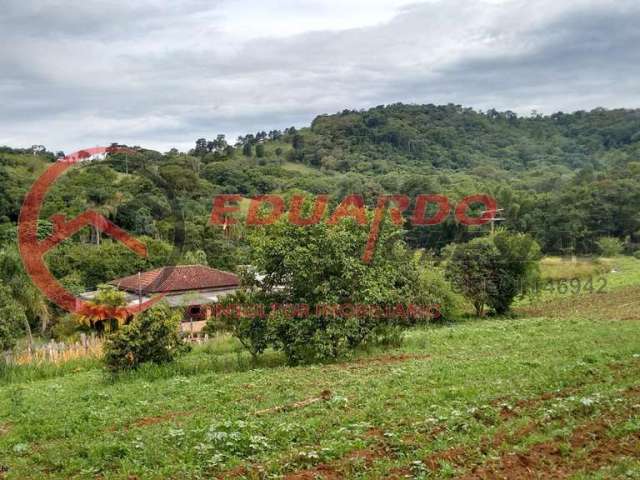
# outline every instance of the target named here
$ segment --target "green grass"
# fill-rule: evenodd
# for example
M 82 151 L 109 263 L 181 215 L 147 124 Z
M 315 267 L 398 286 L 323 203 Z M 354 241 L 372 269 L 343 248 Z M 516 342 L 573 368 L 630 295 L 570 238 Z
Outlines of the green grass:
M 296 172 L 304 174 L 317 174 L 318 170 L 303 164 L 299 163 L 289 162 L 282 162 L 282 168 L 287 170 Z
M 347 363 L 288 368 L 276 354 L 255 370 L 230 342 L 197 349 L 173 366 L 147 368 L 113 381 L 96 367 L 74 372 L 64 371 L 47 379 L 14 381 L 4 384 L 0 393 L 0 465 L 8 467 L 5 478 L 93 478 L 99 473 L 108 478 L 203 478 L 242 464 L 276 474 L 302 469 L 319 462 L 335 462 L 375 442 L 367 431 L 382 431 L 391 453 L 372 462 L 345 466 L 363 478 L 375 478 L 454 445 L 471 445 L 500 426 L 498 398 L 509 402 L 568 387 L 579 389 L 582 396 L 609 398 L 613 392 L 633 384 L 640 369 L 640 330 L 634 322 L 530 319 L 507 320 L 497 319 L 411 330 L 402 348 L 387 352 L 371 352 Z M 331 400 L 287 411 L 256 415 L 257 411 L 318 396 L 324 390 L 331 391 Z M 446 433 L 432 443 L 418 441 L 437 425 Z M 628 376 L 614 376 L 613 364 L 630 371 Z M 524 420 L 517 420 L 511 427 L 517 429 Z M 477 420 L 477 412 L 491 420 Z
M 640 261 L 616 257 L 607 293 L 551 299 L 535 306 L 543 310 L 515 319 L 496 318 L 411 329 L 399 349 L 362 351 L 336 364 L 287 368 L 281 355 L 270 351 L 256 364 L 229 338 L 219 337 L 168 366 L 148 366 L 115 379 L 108 376 L 96 361 L 79 361 L 61 366 L 14 367 L 0 375 L 0 479 L 78 478 L 141 479 L 188 478 L 312 478 L 321 472 L 325 478 L 448 478 L 478 470 L 491 479 L 508 470 L 515 476 L 523 464 L 545 478 L 561 471 L 576 478 L 636 478 L 640 477 L 640 323 L 622 320 L 632 311 L 640 283 Z M 555 315 L 557 300 L 584 306 L 573 310 L 562 304 L 563 315 Z M 622 299 L 631 306 L 607 307 Z
M 557 257 L 545 257 L 540 262 L 541 268 L 541 272 L 543 279 L 556 280 L 568 280 L 576 278 L 586 278 L 606 274 L 611 268 L 611 259 L 589 258 L 576 258 L 572 259 Z
M 532 306 L 538 306 L 563 299 L 570 299 L 576 297 L 575 292 L 580 294 L 613 292 L 628 287 L 640 287 L 640 260 L 629 256 L 620 256 L 615 258 L 599 259 L 578 259 L 575 263 L 570 259 L 562 259 L 558 257 L 545 257 L 541 262 L 542 287 L 536 295 L 516 299 L 515 307 Z

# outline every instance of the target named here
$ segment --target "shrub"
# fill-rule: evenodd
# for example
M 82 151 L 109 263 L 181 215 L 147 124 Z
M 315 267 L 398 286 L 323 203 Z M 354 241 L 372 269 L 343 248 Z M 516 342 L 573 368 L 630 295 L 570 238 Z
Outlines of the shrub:
M 506 313 L 517 295 L 526 292 L 536 284 L 540 275 L 539 263 L 540 248 L 533 238 L 524 234 L 515 234 L 503 231 L 491 237 L 475 239 L 465 244 L 458 245 L 446 267 L 446 276 L 461 293 L 471 301 L 478 316 L 483 316 L 485 305 L 490 305 L 498 314 Z
M 65 314 L 57 319 L 57 320 L 51 329 L 51 333 L 54 338 L 59 341 L 74 342 L 78 340 L 81 332 L 91 333 L 91 328 L 83 324 L 83 322 L 79 319 L 77 315 L 71 314 Z
M 260 292 L 245 291 L 241 290 L 222 298 L 218 313 L 210 318 L 205 326 L 204 331 L 210 333 L 227 332 L 239 340 L 242 345 L 251 355 L 254 360 L 266 349 L 269 343 L 269 336 L 266 318 L 259 315 L 251 316 L 239 313 L 232 307 L 237 306 L 264 305 L 265 300 Z
M 178 311 L 172 311 L 168 305 L 160 304 L 142 313 L 136 317 L 128 324 L 108 336 L 104 346 L 104 360 L 108 369 L 112 371 L 135 369 L 142 363 L 149 362 L 159 364 L 171 362 L 180 354 L 186 352 L 189 348 L 180 337 L 179 330 L 182 314 Z
M 491 296 L 498 290 L 498 280 L 497 276 L 499 257 L 499 251 L 488 238 L 479 238 L 465 244 L 461 244 L 457 246 L 446 267 L 446 277 L 473 305 L 477 316 L 484 316 L 485 305 L 489 303 Z
M 438 305 L 440 315 L 439 320 L 448 320 L 459 314 L 462 309 L 463 299 L 452 287 L 446 280 L 443 273 L 433 265 L 427 265 L 420 273 L 419 280 L 417 284 L 417 299 L 416 303 L 420 303 L 424 305 Z
M 539 261 L 541 257 L 541 250 L 539 244 L 530 236 L 525 234 L 502 231 L 491 237 L 499 253 L 498 289 L 490 299 L 489 305 L 498 313 L 506 313 L 517 295 L 528 291 L 540 280 L 540 270 Z
M 268 318 L 268 329 L 274 348 L 284 351 L 290 365 L 295 365 L 336 359 L 343 356 L 366 340 L 375 338 L 374 333 L 382 334 L 386 333 L 380 327 L 389 323 L 379 320 L 363 318 L 348 318 L 326 315 L 312 315 L 301 318 L 293 318 L 281 312 L 273 312 Z
M 12 349 L 15 345 L 17 340 L 24 330 L 23 326 L 27 320 L 24 312 L 16 303 L 13 298 L 11 289 L 0 283 L 0 352 Z
M 598 239 L 597 244 L 599 248 L 601 254 L 606 257 L 613 257 L 621 254 L 624 248 L 624 245 L 622 241 L 614 237 L 602 237 Z
M 640 250 L 636 250 L 638 251 L 635 251 L 633 255 L 635 258 L 640 260 Z

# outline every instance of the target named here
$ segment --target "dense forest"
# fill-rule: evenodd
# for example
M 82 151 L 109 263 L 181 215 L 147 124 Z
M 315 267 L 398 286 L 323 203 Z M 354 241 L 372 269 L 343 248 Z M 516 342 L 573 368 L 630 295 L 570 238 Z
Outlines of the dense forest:
M 150 256 L 142 258 L 88 228 L 62 244 L 46 257 L 51 270 L 70 289 L 80 291 L 117 277 L 168 262 L 177 239 L 183 245 L 176 262 L 199 263 L 230 269 L 248 262 L 242 224 L 226 229 L 208 224 L 212 196 L 221 193 L 238 193 L 249 196 L 266 193 L 328 193 L 335 203 L 348 194 L 362 194 L 370 205 L 381 193 L 402 193 L 413 197 L 421 193 L 443 193 L 456 201 L 468 194 L 487 193 L 497 197 L 504 229 L 532 234 L 546 254 L 597 254 L 597 240 L 604 236 L 618 237 L 630 253 L 640 249 L 640 110 L 605 110 L 520 117 L 511 112 L 481 112 L 459 106 L 411 105 L 398 104 L 318 116 L 309 127 L 257 132 L 228 142 L 223 134 L 197 140 L 192 151 L 161 153 L 134 147 L 130 152 L 113 154 L 103 161 L 87 162 L 67 173 L 48 195 L 42 217 L 42 236 L 52 229 L 48 217 L 59 212 L 71 217 L 92 208 L 146 242 Z M 4 147 L 0 149 L 0 240 L 7 251 L 15 249 L 15 227 L 24 195 L 37 176 L 62 155 L 39 147 L 23 150 Z M 405 226 L 408 246 L 430 250 L 436 255 L 448 244 L 467 240 L 485 233 L 489 227 L 464 228 L 452 217 L 438 226 L 422 227 Z

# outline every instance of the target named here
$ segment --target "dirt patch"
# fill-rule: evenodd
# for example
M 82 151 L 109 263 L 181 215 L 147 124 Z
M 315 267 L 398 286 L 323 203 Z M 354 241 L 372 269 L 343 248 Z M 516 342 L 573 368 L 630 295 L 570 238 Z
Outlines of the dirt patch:
M 339 363 L 334 365 L 335 366 L 342 369 L 355 369 L 364 368 L 372 366 L 383 366 L 415 360 L 426 360 L 431 358 L 431 355 L 423 354 L 391 354 L 382 356 L 361 358 L 350 362 Z
M 216 479 L 221 480 L 237 478 L 243 477 L 249 474 L 249 470 L 244 466 L 239 466 L 225 472 L 222 474 L 216 477 Z
M 2 423 L 4 424 L 0 424 L 0 437 L 2 437 L 6 435 L 11 431 L 12 427 L 13 426 L 9 423 Z M 1 471 L 0 469 L 0 473 L 2 473 Z
M 588 447 L 585 455 L 574 456 L 557 441 L 538 443 L 522 453 L 503 453 L 498 461 L 474 467 L 469 473 L 457 478 L 464 480 L 511 480 L 544 478 L 549 479 L 563 479 L 568 478 L 582 471 L 596 471 L 606 466 L 613 464 L 622 457 L 640 458 L 640 432 L 636 432 L 631 436 L 619 439 L 609 438 L 602 434 L 605 432 L 598 427 L 585 426 L 580 428 L 572 438 L 570 443 L 578 448 Z M 585 431 L 596 432 L 596 437 L 585 437 Z
M 294 472 L 284 476 L 284 480 L 314 480 L 318 479 L 329 480 L 341 480 L 345 477 L 336 470 L 336 468 L 328 464 L 320 464 L 311 469 Z
M 541 443 L 533 446 L 525 453 L 504 453 L 498 461 L 472 468 L 471 472 L 458 478 L 466 480 L 477 479 L 497 479 L 512 480 L 541 478 L 550 479 L 565 478 L 568 472 L 555 468 L 550 468 L 554 463 L 558 463 L 562 454 L 558 444 L 553 443 Z
M 189 416 L 193 414 L 192 412 L 172 412 L 159 416 L 145 417 L 137 420 L 130 425 L 136 427 L 143 427 L 171 421 L 177 418 Z
M 365 433 L 365 437 L 370 438 L 380 439 L 384 439 L 384 432 L 381 428 L 373 427 L 368 429 Z
M 424 463 L 426 467 L 433 471 L 437 471 L 441 468 L 443 463 L 454 465 L 458 464 L 466 457 L 466 449 L 463 447 L 454 447 L 443 451 L 435 453 L 426 458 L 423 463 Z
M 614 463 L 622 457 L 640 458 L 640 431 L 622 438 L 615 438 L 610 435 L 612 425 L 625 420 L 630 413 L 630 409 L 621 407 L 617 410 L 607 412 L 596 419 L 575 428 L 568 442 L 571 448 L 557 440 L 535 444 L 523 453 L 505 452 L 497 460 L 473 467 L 470 472 L 458 478 L 465 480 L 505 480 L 544 478 L 553 479 L 564 479 L 583 471 L 595 471 Z M 538 425 L 532 422 L 521 429 L 509 438 L 509 442 L 513 444 L 536 430 Z M 640 394 L 640 388 L 632 387 L 625 392 L 625 396 L 637 398 Z
M 284 480 L 310 480 L 314 479 L 333 480 L 352 478 L 351 472 L 354 465 L 369 467 L 377 460 L 383 458 L 390 458 L 394 456 L 393 452 L 389 449 L 386 443 L 383 430 L 376 428 L 371 428 L 364 435 L 370 438 L 375 438 L 377 441 L 368 448 L 351 451 L 341 458 L 329 463 L 320 464 L 312 468 L 293 472 L 285 475 Z
M 296 402 L 279 406 L 272 407 L 254 412 L 254 415 L 258 416 L 266 414 L 288 411 L 305 407 L 322 401 L 326 401 L 330 400 L 334 396 L 330 390 L 323 390 L 319 396 Z
M 132 428 L 140 428 L 150 426 L 161 423 L 172 421 L 178 418 L 191 416 L 195 412 L 169 412 L 163 415 L 155 416 L 143 417 L 135 420 L 121 427 L 115 426 L 108 428 L 108 431 L 114 432 L 112 431 L 122 430 L 126 431 Z

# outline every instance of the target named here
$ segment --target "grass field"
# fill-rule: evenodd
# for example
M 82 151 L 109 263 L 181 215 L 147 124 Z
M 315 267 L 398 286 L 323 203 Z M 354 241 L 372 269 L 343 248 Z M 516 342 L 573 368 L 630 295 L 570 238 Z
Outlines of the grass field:
M 270 352 L 255 369 L 232 340 L 222 338 L 196 349 L 172 366 L 146 368 L 113 381 L 106 376 L 97 361 L 79 361 L 56 367 L 21 368 L 6 372 L 0 380 L 0 479 L 73 478 L 160 479 L 225 478 L 346 479 L 455 478 L 640 478 L 640 323 L 640 262 L 626 258 L 612 260 L 614 273 L 603 273 L 609 281 L 605 292 L 555 295 L 517 308 L 520 317 L 474 320 L 411 330 L 400 349 L 364 351 L 342 363 L 289 368 L 279 356 Z

